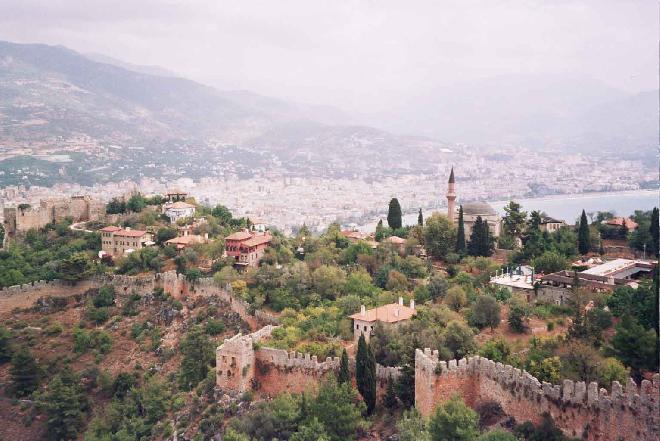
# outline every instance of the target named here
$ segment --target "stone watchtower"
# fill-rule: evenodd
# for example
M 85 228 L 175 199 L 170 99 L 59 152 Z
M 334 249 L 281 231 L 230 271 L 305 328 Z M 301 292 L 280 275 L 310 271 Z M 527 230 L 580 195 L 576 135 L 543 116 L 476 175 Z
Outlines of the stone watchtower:
M 226 391 L 231 391 L 244 392 L 250 389 L 255 375 L 255 344 L 263 338 L 270 336 L 276 326 L 268 325 L 255 332 L 248 335 L 238 334 L 229 339 L 225 339 L 223 343 L 216 350 L 216 386 Z
M 448 209 L 447 216 L 450 222 L 453 223 L 455 215 L 455 202 L 456 198 L 455 187 L 455 180 L 453 167 L 452 165 L 451 171 L 448 182 L 448 187 L 446 196 L 447 200 Z
M 244 392 L 250 389 L 252 380 L 254 377 L 255 353 L 253 347 L 254 341 L 249 334 L 245 336 L 238 334 L 233 337 L 225 340 L 223 344 L 216 349 L 216 385 L 223 389 Z

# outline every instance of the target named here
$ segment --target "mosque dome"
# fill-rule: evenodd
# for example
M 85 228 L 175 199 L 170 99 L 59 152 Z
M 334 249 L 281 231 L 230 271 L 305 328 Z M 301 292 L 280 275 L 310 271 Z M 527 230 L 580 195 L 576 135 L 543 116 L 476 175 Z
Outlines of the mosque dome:
M 483 202 L 472 202 L 468 203 L 462 204 L 463 210 L 464 215 L 479 216 L 490 216 L 497 215 L 497 213 L 490 204 Z

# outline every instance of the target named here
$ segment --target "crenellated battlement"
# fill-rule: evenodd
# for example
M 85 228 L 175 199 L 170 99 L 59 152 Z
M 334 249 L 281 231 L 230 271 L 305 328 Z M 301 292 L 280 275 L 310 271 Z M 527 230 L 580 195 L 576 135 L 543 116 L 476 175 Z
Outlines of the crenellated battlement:
M 416 406 L 422 414 L 429 415 L 437 404 L 441 403 L 451 396 L 447 391 L 453 389 L 465 397 L 468 404 L 475 405 L 484 401 L 498 401 L 507 413 L 522 421 L 527 420 L 536 421 L 543 412 L 550 412 L 560 428 L 571 436 L 582 436 L 586 430 L 588 439 L 610 440 L 623 439 L 656 440 L 660 432 L 660 374 L 654 374 L 653 381 L 643 380 L 639 386 L 630 378 L 624 389 L 619 382 L 613 382 L 610 394 L 596 383 L 575 382 L 565 379 L 560 386 L 540 381 L 526 371 L 478 356 L 444 362 L 438 359 L 438 351 L 416 349 Z

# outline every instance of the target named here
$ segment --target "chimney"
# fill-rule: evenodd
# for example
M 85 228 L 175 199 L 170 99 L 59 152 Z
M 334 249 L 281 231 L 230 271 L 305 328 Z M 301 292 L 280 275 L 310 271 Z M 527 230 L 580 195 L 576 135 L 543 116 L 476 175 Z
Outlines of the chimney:
M 208 240 L 209 239 L 209 235 L 210 234 L 206 233 L 204 235 L 205 240 Z
M 394 311 L 394 313 L 395 317 L 399 317 L 399 310 L 400 312 L 399 308 L 396 308 Z
M 400 296 L 398 299 L 398 302 L 400 306 L 403 306 L 403 297 Z
M 415 301 L 416 300 L 412 299 L 410 301 L 410 308 L 414 310 L 415 308 Z
M 131 227 L 126 227 L 125 229 L 126 231 L 130 231 L 131 229 Z
M 188 236 L 189 231 L 187 230 L 189 229 L 184 229 L 184 237 Z
M 361 305 L 360 314 L 362 316 L 366 316 L 366 309 L 365 305 Z

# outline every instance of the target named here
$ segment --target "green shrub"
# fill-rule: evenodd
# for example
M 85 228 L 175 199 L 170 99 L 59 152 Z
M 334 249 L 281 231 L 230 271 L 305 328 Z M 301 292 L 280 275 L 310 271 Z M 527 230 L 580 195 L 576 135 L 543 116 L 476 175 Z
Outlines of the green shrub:
M 225 326 L 223 322 L 219 320 L 213 319 L 209 319 L 206 324 L 205 328 L 205 332 L 208 334 L 213 336 L 221 334 L 225 331 Z
M 45 335 L 49 336 L 53 336 L 61 334 L 63 332 L 63 328 L 61 324 L 59 323 L 55 323 L 50 325 L 44 330 Z
M 86 352 L 89 350 L 94 350 L 99 354 L 106 354 L 112 349 L 112 337 L 107 333 L 100 330 L 95 330 L 89 331 L 76 327 L 73 332 L 74 346 L 74 352 L 81 354 Z
M 105 285 L 100 288 L 98 293 L 93 299 L 93 305 L 98 308 L 105 307 L 113 306 L 115 298 L 115 290 L 113 286 Z

